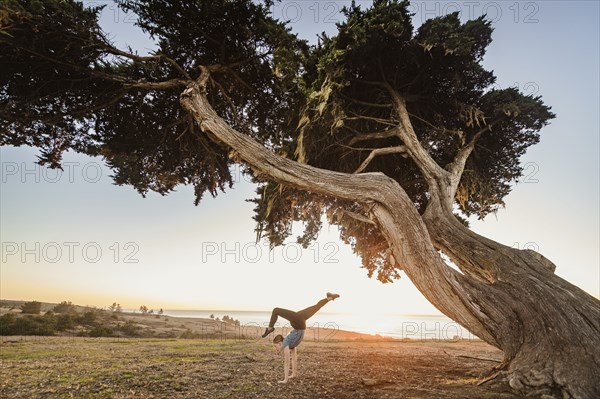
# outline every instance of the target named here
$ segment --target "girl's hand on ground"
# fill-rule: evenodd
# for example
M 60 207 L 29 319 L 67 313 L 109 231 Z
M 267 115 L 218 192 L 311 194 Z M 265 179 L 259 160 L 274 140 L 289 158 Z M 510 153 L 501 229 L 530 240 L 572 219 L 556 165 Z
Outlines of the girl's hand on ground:
M 286 384 L 288 381 L 286 378 L 285 380 L 279 381 L 277 382 L 281 384 Z

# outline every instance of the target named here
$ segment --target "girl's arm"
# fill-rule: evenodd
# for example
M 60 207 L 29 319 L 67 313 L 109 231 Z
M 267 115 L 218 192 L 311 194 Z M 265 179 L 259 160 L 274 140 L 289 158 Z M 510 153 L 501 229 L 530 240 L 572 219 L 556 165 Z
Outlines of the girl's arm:
M 284 378 L 281 382 L 280 380 L 279 383 L 287 383 L 288 381 L 289 370 L 290 362 L 290 350 L 288 346 L 287 346 L 283 348 L 284 366 Z
M 292 372 L 290 376 L 290 378 L 293 378 L 297 376 L 297 353 L 296 348 L 290 350 L 291 356 L 291 360 Z

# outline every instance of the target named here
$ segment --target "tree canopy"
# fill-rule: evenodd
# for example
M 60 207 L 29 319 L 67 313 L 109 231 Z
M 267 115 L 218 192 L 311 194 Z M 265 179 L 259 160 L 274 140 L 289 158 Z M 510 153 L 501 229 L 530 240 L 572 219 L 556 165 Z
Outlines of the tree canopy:
M 71 150 L 104 158 L 114 173 L 115 184 L 130 185 L 143 194 L 151 190 L 165 195 L 180 184 L 193 185 L 197 204 L 205 192 L 215 195 L 233 184 L 230 168 L 237 156 L 201 132 L 199 124 L 180 106 L 179 95 L 190 82 L 201 77 L 201 66 L 211 71 L 206 90 L 213 109 L 233 128 L 254 138 L 274 152 L 320 168 L 347 173 L 382 172 L 400 184 L 421 214 L 426 209 L 430 195 L 426 177 L 397 130 L 403 119 L 398 107 L 405 109 L 420 144 L 438 164 L 446 169 L 463 168 L 454 200 L 457 218 L 474 215 L 482 218 L 502 206 L 512 184 L 523 174 L 519 156 L 539 140 L 539 131 L 555 116 L 539 97 L 526 95 L 513 88 L 494 89 L 495 75 L 481 64 L 494 29 L 484 17 L 462 23 L 457 12 L 429 20 L 415 30 L 407 1 L 377 0 L 366 10 L 353 3 L 342 10 L 345 18 L 334 36 L 321 35 L 316 46 L 299 39 L 286 24 L 269 16 L 270 1 L 225 0 L 180 2 L 119 0 L 118 6 L 137 15 L 137 25 L 158 44 L 154 54 L 141 56 L 130 49 L 118 49 L 99 25 L 100 7 L 88 8 L 76 1 L 6 0 L 0 7 L 0 144 L 39 146 L 39 163 L 59 167 L 63 151 Z M 397 263 L 377 226 L 370 222 L 367 204 L 316 194 L 277 184 L 257 174 L 256 218 L 258 235 L 267 237 L 273 245 L 281 244 L 290 234 L 292 221 L 304 221 L 306 232 L 297 240 L 307 246 L 319 233 L 323 215 L 339 226 L 343 240 L 353 246 L 369 272 L 385 282 L 398 276 Z

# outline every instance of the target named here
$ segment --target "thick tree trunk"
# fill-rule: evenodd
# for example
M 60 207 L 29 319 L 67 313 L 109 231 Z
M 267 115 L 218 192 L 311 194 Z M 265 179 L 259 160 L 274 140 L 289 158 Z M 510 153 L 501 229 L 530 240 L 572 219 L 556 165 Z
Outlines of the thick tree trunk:
M 583 291 L 554 275 L 552 263 L 533 251 L 518 251 L 477 235 L 458 222 L 452 214 L 448 199 L 456 188 L 456 181 L 440 182 L 439 189 L 432 190 L 432 199 L 425 215 L 420 216 L 406 193 L 395 181 L 380 173 L 348 174 L 319 169 L 281 157 L 269 151 L 253 139 L 234 130 L 214 112 L 204 93 L 204 86 L 209 73 L 205 67 L 203 76 L 185 90 L 181 97 L 182 105 L 192 114 L 203 131 L 232 149 L 231 156 L 250 165 L 254 172 L 284 184 L 305 190 L 371 204 L 372 216 L 381 228 L 398 263 L 415 285 L 434 306 L 484 340 L 506 352 L 502 370 L 515 390 L 560 395 L 555 397 L 600 398 L 600 302 Z M 437 250 L 443 251 L 458 265 L 463 273 L 459 273 L 444 263 Z M 436 178 L 436 166 L 429 162 L 431 179 Z M 405 141 L 409 147 L 413 145 L 408 137 Z
M 554 265 L 540 254 L 530 250 L 520 250 L 508 247 L 478 235 L 461 224 L 448 209 L 432 202 L 423 217 L 435 247 L 441 250 L 473 280 L 484 280 L 484 292 L 472 300 L 495 322 L 486 326 L 506 355 L 502 373 L 507 377 L 512 388 L 521 391 L 561 395 L 578 398 L 600 398 L 600 302 L 582 290 L 554 274 Z

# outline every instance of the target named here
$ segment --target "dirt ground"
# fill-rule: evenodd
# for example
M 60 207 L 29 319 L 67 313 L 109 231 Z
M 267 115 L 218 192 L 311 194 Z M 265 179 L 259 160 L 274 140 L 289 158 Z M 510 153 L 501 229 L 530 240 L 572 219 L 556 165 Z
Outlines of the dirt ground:
M 477 341 L 441 342 L 437 341 L 417 342 L 319 341 L 305 340 L 298 349 L 299 376 L 285 385 L 277 384 L 283 375 L 282 359 L 266 340 L 208 340 L 152 339 L 26 338 L 6 337 L 0 345 L 0 397 L 5 398 L 276 398 L 462 398 L 516 398 L 505 385 L 494 381 L 478 386 L 478 377 L 482 371 L 488 370 L 502 358 L 501 353 L 487 344 Z

